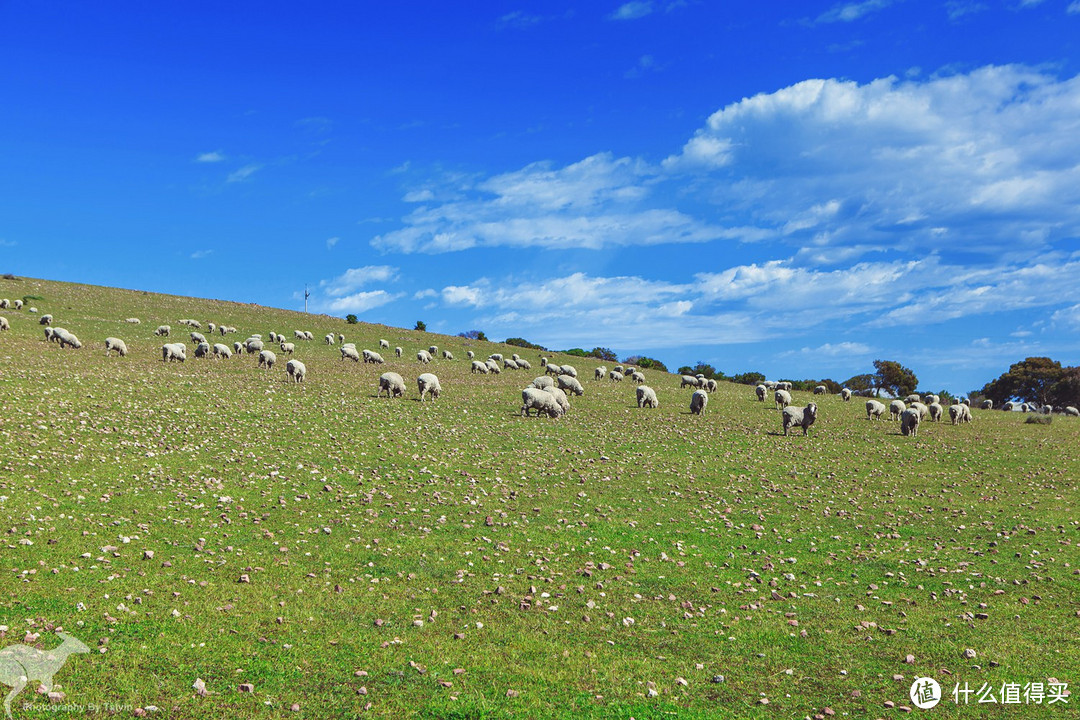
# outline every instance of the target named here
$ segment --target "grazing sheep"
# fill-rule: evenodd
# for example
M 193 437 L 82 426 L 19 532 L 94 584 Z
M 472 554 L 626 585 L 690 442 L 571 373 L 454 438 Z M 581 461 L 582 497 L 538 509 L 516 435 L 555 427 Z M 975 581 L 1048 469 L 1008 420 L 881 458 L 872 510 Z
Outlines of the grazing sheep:
M 519 359 L 520 361 L 520 356 L 516 353 L 511 354 L 511 359 L 513 359 L 516 363 Z
M 900 421 L 901 423 L 900 428 L 902 435 L 916 437 L 918 432 L 918 428 L 922 419 L 921 413 L 919 412 L 918 407 L 922 403 L 913 403 L 912 406 L 905 409 L 901 415 Z
M 418 389 L 420 396 L 420 400 L 422 403 L 429 392 L 433 400 L 438 398 L 441 391 L 441 386 L 438 377 L 431 373 L 422 373 L 417 380 Z
M 792 389 L 792 382 L 788 381 L 777 382 L 777 388 L 783 390 L 790 392 Z
M 699 415 L 703 413 L 708 403 L 708 397 L 707 393 L 701 390 L 695 390 L 692 395 L 690 405 L 690 412 L 695 415 Z
M 959 400 L 960 404 L 966 405 L 970 408 L 970 399 L 966 397 Z
M 290 359 L 286 365 L 286 371 L 288 376 L 296 383 L 305 382 L 307 369 L 304 363 L 296 359 Z
M 117 352 L 119 356 L 124 357 L 128 354 L 128 349 L 125 342 L 121 339 L 113 337 L 107 337 L 105 340 L 105 348 L 107 358 L 114 349 Z
M 899 420 L 901 415 L 906 408 L 906 404 L 902 401 L 898 399 L 895 399 L 891 401 L 889 408 L 890 415 L 889 420 Z
M 520 413 L 523 416 L 528 416 L 530 410 L 535 409 L 538 418 L 543 412 L 552 418 L 558 418 L 565 412 L 552 393 L 532 387 L 528 387 L 522 390 L 522 405 Z
M 756 396 L 759 401 L 764 402 L 767 394 L 768 389 L 766 385 L 762 384 L 758 384 L 755 389 Z
M 718 388 L 718 384 L 716 380 L 711 378 L 704 379 L 703 389 L 707 392 L 716 392 Z
M 445 360 L 454 361 L 454 356 L 451 351 L 443 350 L 442 355 Z
M 262 340 L 255 338 L 249 338 L 245 343 L 245 348 L 248 354 L 254 354 L 263 350 L 264 346 Z
M 921 398 L 919 394 L 913 393 L 903 398 L 904 402 L 909 405 L 912 403 L 920 402 Z
M 251 334 L 248 339 L 257 339 L 262 340 L 262 336 L 263 335 L 255 333 L 257 334 Z M 279 334 L 279 342 L 281 341 L 281 337 Z
M 8 320 L 4 317 L 0 317 L 0 331 L 5 331 L 10 330 L 10 325 Z
M 782 409 L 791 404 L 792 400 L 790 393 L 788 391 L 781 389 L 774 390 L 774 409 Z
M 930 412 L 928 406 L 920 402 L 913 402 L 909 407 L 909 409 L 915 408 L 919 413 L 921 420 L 928 418 Z
M 850 401 L 852 394 L 851 390 L 845 387 L 841 389 L 840 394 L 841 397 L 844 402 Z
M 232 328 L 222 325 L 218 327 L 219 333 L 223 338 L 228 332 L 235 332 L 235 328 Z
M 202 343 L 206 343 L 206 339 L 201 333 L 195 332 L 191 332 L 190 335 L 191 342 L 197 344 Z
M 337 337 L 338 338 L 338 342 L 339 344 L 343 344 L 345 340 L 345 336 L 344 335 L 339 333 Z M 387 347 L 389 347 L 388 344 Z
M 269 334 L 269 339 L 271 343 L 279 344 L 285 341 L 284 337 L 279 336 L 276 332 L 272 331 Z
M 659 403 L 655 391 L 651 387 L 644 385 L 639 385 L 636 389 L 637 404 L 638 408 L 649 407 L 655 409 L 659 407 Z
M 646 379 L 643 373 L 635 369 L 630 375 L 631 380 L 639 384 L 643 384 L 646 380 Z
M 466 353 L 467 358 L 471 360 L 475 358 L 475 352 L 469 349 Z
M 568 375 L 559 375 L 557 381 L 559 388 L 565 391 L 570 392 L 578 396 L 583 396 L 584 392 L 583 386 L 581 384 L 576 378 Z
M 767 380 L 762 383 L 766 388 L 766 389 L 772 391 L 776 391 L 778 383 L 775 381 Z
M 141 324 L 141 320 L 139 318 L 135 317 L 130 317 L 125 320 L 126 323 L 133 324 Z M 17 303 L 20 301 L 16 301 Z
M 519 369 L 517 362 L 511 358 L 506 358 L 503 362 L 504 369 Z
M 473 374 L 477 373 L 484 374 L 488 374 L 489 370 L 487 364 L 478 360 L 473 360 L 471 363 L 471 368 L 470 372 Z
M 531 363 L 524 359 L 519 359 L 516 361 L 520 369 L 531 370 Z
M 180 343 L 171 343 L 162 345 L 162 354 L 163 362 L 170 362 L 177 361 L 182 362 L 186 361 L 186 348 L 184 344 Z
M 421 350 L 417 352 L 417 359 L 419 363 L 427 364 L 432 361 L 432 356 L 429 351 Z
M 557 387 L 551 387 L 543 390 L 555 398 L 556 403 L 559 405 L 563 413 L 569 412 L 570 407 L 568 399 L 564 391 Z
M 1051 415 L 1053 412 L 1053 405 L 1046 405 L 1041 409 L 1040 413 L 1047 415 Z
M 940 403 L 940 397 L 935 394 L 928 394 L 924 399 L 927 405 L 936 403 Z
M 866 410 L 868 419 L 873 420 L 879 419 L 884 415 L 886 408 L 884 404 L 875 400 L 868 400 L 866 403 Z
M 31 306 L 27 309 L 29 313 L 36 314 L 38 311 L 37 307 Z
M 827 393 L 827 388 L 823 385 L 817 385 L 813 390 L 813 394 L 818 395 L 823 395 Z
M 306 340 L 306 332 L 299 330 L 294 330 L 294 338 L 298 340 Z
M 13 301 L 13 306 L 15 310 L 21 310 L 24 304 L 22 299 L 17 299 Z
M 335 336 L 333 333 L 329 333 L 324 336 L 324 341 L 326 345 L 335 345 Z
M 928 406 L 930 418 L 931 421 L 936 422 L 940 421 L 944 413 L 943 407 L 940 403 L 934 402 Z
M 40 325 L 48 326 L 52 324 L 53 320 L 53 316 L 50 314 L 45 314 L 40 317 L 39 322 Z
M 680 389 L 684 388 L 688 386 L 694 388 L 700 387 L 701 383 L 699 379 L 695 377 L 686 375 L 681 375 Z
M 610 382 L 620 382 L 624 379 L 624 375 L 622 373 L 615 370 L 611 370 L 609 374 Z
M 503 355 L 499 353 L 495 353 L 490 355 L 488 359 L 493 360 L 497 362 L 501 362 L 503 359 Z
M 344 346 L 340 347 L 341 359 L 343 361 L 350 359 L 358 363 L 361 359 L 360 355 L 354 346 Z
M 1031 410 L 1031 406 L 1030 404 L 1025 402 L 1026 403 L 1021 403 L 1020 410 L 1021 408 L 1021 412 L 1026 413 L 1030 411 Z
M 486 361 L 486 366 L 488 367 L 489 373 L 497 375 L 501 373 L 500 367 L 496 361 L 490 359 Z
M 569 365 L 562 365 L 560 374 L 569 375 L 574 378 L 578 378 L 578 372 L 573 366 Z
M 439 352 L 439 349 L 437 345 L 432 345 L 428 347 L 428 352 L 434 357 L 438 356 Z
M 384 339 L 380 339 L 379 341 L 379 345 L 380 349 L 388 349 L 391 347 L 390 346 L 388 341 Z
M 532 381 L 531 386 L 538 389 L 545 390 L 555 386 L 555 382 L 551 377 L 544 375 L 546 376 L 539 376 Z
M 167 325 L 158 326 L 154 333 L 155 336 L 160 336 L 169 337 L 171 330 L 171 326 Z
M 211 322 L 207 322 L 207 328 L 209 333 L 212 334 L 216 331 L 217 327 L 216 323 Z
M 242 354 L 244 351 L 244 344 L 238 341 L 233 343 L 233 352 L 238 355 Z
M 544 366 L 545 370 L 545 373 L 550 375 L 557 376 L 563 374 L 561 370 L 561 366 L 549 362 Z
M 380 353 L 368 350 L 363 350 L 363 358 L 365 363 L 374 364 L 385 364 L 385 361 Z
M 607 370 L 605 366 L 600 366 L 594 369 L 594 380 L 600 380 L 604 379 L 607 374 Z
M 10 307 L 10 300 L 5 298 L 6 299 L 0 299 L 0 309 L 9 309 Z
M 55 329 L 51 327 L 44 327 L 44 337 L 47 342 L 55 342 L 58 340 Z
M 258 367 L 264 367 L 268 370 L 272 369 L 277 360 L 276 354 L 269 350 L 263 350 L 259 352 L 258 359 Z
M 213 353 L 216 358 L 221 358 L 228 359 L 232 357 L 232 350 L 227 345 L 220 343 L 215 343 L 212 348 Z
M 993 403 L 992 399 L 985 399 L 981 404 L 981 409 L 988 410 L 993 409 Z
M 1013 411 L 1015 407 L 1014 403 L 1010 401 L 1011 402 L 1005 402 L 1000 408 L 1002 411 L 1011 412 Z
M 782 410 L 782 427 L 786 437 L 790 428 L 797 427 L 802 427 L 804 436 L 808 435 L 808 428 L 816 422 L 817 405 L 812 402 L 802 408 L 790 406 L 786 407 Z
M 1073 406 L 1066 406 L 1064 410 L 1064 415 L 1069 416 L 1073 416 L 1075 417 L 1080 416 L 1080 409 Z
M 70 347 L 74 349 L 80 349 L 82 346 L 77 336 L 63 328 L 56 328 L 54 337 L 61 347 L 61 348 Z
M 615 365 L 612 370 L 615 372 L 623 373 L 625 376 L 625 370 L 623 366 L 621 365 Z
M 402 376 L 394 372 L 382 373 L 378 381 L 378 385 L 377 398 L 385 391 L 387 398 L 404 396 L 406 388 Z
M 195 358 L 204 358 L 209 356 L 210 352 L 210 346 L 207 342 L 203 341 L 203 342 L 198 343 L 195 349 Z
M 970 422 L 972 418 L 971 419 L 970 407 L 961 403 L 960 403 L 949 406 L 948 410 L 953 425 Z
M 541 356 L 541 360 L 540 361 L 541 367 L 545 367 L 548 363 L 548 358 L 544 356 Z
M 280 345 L 280 350 L 284 353 L 289 354 L 293 354 L 295 350 L 295 343 L 289 342 L 281 342 Z

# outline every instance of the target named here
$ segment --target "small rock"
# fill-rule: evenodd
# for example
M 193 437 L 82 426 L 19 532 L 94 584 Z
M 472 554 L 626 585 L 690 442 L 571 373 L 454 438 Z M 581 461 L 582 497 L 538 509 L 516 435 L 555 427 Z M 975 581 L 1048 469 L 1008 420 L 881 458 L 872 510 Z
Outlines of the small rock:
M 515 698 L 519 696 L 519 692 L 516 690 L 512 689 L 508 689 L 506 693 L 506 697 L 509 698 Z
M 55 704 L 61 703 L 65 700 L 66 696 L 63 692 L 55 691 L 50 691 L 47 695 L 48 699 L 50 703 Z
M 242 693 L 254 693 L 254 685 L 250 683 L 244 683 L 239 685 L 239 691 Z
M 714 675 L 711 680 L 711 682 L 719 684 L 719 683 L 723 683 L 725 680 L 725 676 L 723 675 Z
M 143 559 L 150 560 L 148 559 L 153 559 L 155 553 L 151 550 L 145 550 L 143 554 Z
M 198 695 L 202 696 L 206 696 L 208 693 L 205 682 L 199 677 L 193 684 L 192 686 Z
M 250 583 L 250 578 L 248 574 L 241 574 L 238 580 L 239 583 Z
M 299 704 L 297 703 L 293 703 L 290 707 L 290 711 L 295 712 L 299 712 L 301 708 Z
M 678 677 L 675 682 L 679 685 L 686 687 L 689 683 L 686 679 L 682 677 Z
M 977 657 L 977 654 L 975 650 L 969 648 L 964 650 L 963 654 L 964 658 L 969 659 L 973 659 Z

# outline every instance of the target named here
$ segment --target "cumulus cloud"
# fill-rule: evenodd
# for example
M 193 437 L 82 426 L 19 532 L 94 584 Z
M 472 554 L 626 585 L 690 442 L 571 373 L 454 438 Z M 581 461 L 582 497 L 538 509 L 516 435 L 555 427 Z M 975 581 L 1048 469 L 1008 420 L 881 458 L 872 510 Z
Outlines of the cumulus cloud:
M 372 291 L 363 291 L 335 298 L 327 302 L 317 303 L 318 310 L 329 314 L 354 313 L 361 313 L 387 304 L 401 297 L 402 293 L 392 294 L 384 290 L 376 290 Z
M 339 297 L 347 295 L 364 286 L 374 282 L 394 282 L 398 277 L 398 268 L 384 265 L 366 266 L 356 268 L 351 268 L 335 278 L 321 281 L 320 286 L 327 295 L 334 297 Z
M 1075 0 L 1069 4 L 1066 9 L 1066 14 L 1080 14 L 1080 0 Z

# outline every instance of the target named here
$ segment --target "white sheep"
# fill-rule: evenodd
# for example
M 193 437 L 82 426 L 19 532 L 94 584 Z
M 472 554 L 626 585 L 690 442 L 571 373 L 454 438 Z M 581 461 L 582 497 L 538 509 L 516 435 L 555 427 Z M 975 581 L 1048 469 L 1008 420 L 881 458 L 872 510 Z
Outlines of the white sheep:
M 934 422 L 939 422 L 943 415 L 943 407 L 939 402 L 935 402 L 928 405 L 930 420 Z
M 223 337 L 230 332 L 236 332 L 235 328 L 232 328 L 224 325 L 220 325 L 218 329 L 220 335 Z
M 467 358 L 471 360 L 475 358 L 475 352 L 469 349 L 466 353 Z
M 1041 414 L 1050 415 L 1052 414 L 1054 409 L 1052 405 L 1046 405 L 1041 408 Z
M 568 399 L 564 391 L 557 387 L 550 387 L 543 390 L 555 398 L 556 403 L 559 405 L 563 413 L 569 412 L 570 407 Z
M 619 382 L 623 381 L 624 377 L 622 373 L 617 371 L 613 369 L 609 373 L 609 377 L 611 382 Z
M 264 367 L 268 370 L 272 369 L 277 360 L 276 354 L 269 350 L 263 350 L 259 352 L 258 359 L 258 367 Z
M 54 328 L 48 326 L 44 328 L 44 337 L 47 342 L 57 342 L 56 331 Z
M 344 335 L 339 333 L 337 336 L 338 342 L 340 344 L 344 343 L 345 339 Z
M 558 387 L 567 392 L 571 392 L 575 395 L 580 396 L 584 395 L 584 389 L 580 382 L 574 377 L 567 375 L 560 375 L 557 379 Z
M 962 403 L 957 403 L 948 408 L 949 414 L 953 425 L 971 422 L 972 417 L 968 406 Z
M 643 373 L 635 369 L 630 375 L 631 380 L 639 384 L 645 383 L 646 379 Z
M 169 343 L 162 346 L 162 356 L 163 362 L 172 362 L 176 361 L 183 362 L 186 360 L 186 346 L 181 343 Z
M 607 374 L 607 368 L 604 366 L 600 366 L 594 369 L 594 380 L 603 380 Z
M 654 389 L 645 385 L 639 385 L 636 389 L 637 404 L 638 408 L 642 408 L 647 407 L 655 409 L 659 407 L 659 403 Z
M 212 334 L 217 330 L 217 326 L 216 324 L 212 322 L 208 322 L 207 324 L 207 328 L 209 333 Z
M 774 409 L 782 409 L 791 404 L 792 400 L 790 393 L 786 390 L 780 389 L 774 390 Z
M 697 377 L 686 375 L 682 375 L 680 383 L 680 389 L 687 387 L 696 388 L 700 387 L 701 381 Z
M 203 341 L 203 342 L 198 343 L 195 349 L 195 358 L 204 358 L 209 356 L 210 352 L 210 346 L 207 342 Z
M 335 336 L 333 333 L 329 333 L 324 336 L 324 341 L 326 345 L 335 345 Z
M 988 410 L 993 409 L 993 403 L 992 399 L 985 399 L 981 404 L 981 409 Z
M 365 363 L 374 364 L 385 364 L 385 361 L 380 353 L 368 350 L 364 350 L 362 354 Z
M 13 306 L 15 310 L 21 310 L 24 304 L 22 299 L 17 299 L 13 301 Z
M 390 346 L 388 341 L 384 339 L 380 339 L 379 341 L 379 345 L 380 349 L 388 349 L 391 347 Z
M 443 350 L 442 355 L 445 360 L 454 361 L 454 356 L 452 352 L 448 350 Z
M 215 357 L 221 359 L 221 358 L 228 359 L 232 357 L 232 351 L 226 344 L 218 343 L 214 343 L 212 350 Z
M 777 383 L 777 388 L 783 390 L 791 392 L 793 386 L 791 381 L 782 381 Z
M 528 387 L 522 390 L 522 406 L 520 412 L 521 416 L 528 416 L 530 410 L 536 409 L 538 418 L 543 412 L 553 418 L 558 418 L 565 412 L 552 393 L 532 387 Z
M 289 342 L 280 342 L 280 349 L 283 353 L 288 354 L 293 354 L 295 350 L 295 343 Z
M 354 346 L 344 346 L 340 347 L 341 359 L 343 361 L 350 359 L 358 363 L 361 359 L 360 355 Z
M 279 344 L 285 342 L 285 337 L 279 336 L 276 332 L 272 331 L 269 334 L 269 339 L 271 343 Z
M 53 320 L 53 316 L 50 314 L 43 314 L 39 319 L 39 324 L 41 325 L 48 326 L 52 324 Z
M 398 358 L 402 357 L 403 353 L 403 348 L 399 346 L 395 347 L 395 354 Z
M 244 351 L 244 344 L 238 341 L 233 343 L 233 350 L 234 354 L 241 355 Z
M 10 330 L 10 326 L 9 322 L 6 317 L 0 317 L 0 331 L 5 331 Z
M 437 345 L 432 345 L 428 347 L 428 351 L 433 357 L 437 357 L 439 353 L 439 349 Z
M 430 352 L 423 350 L 417 351 L 417 359 L 419 363 L 427 364 L 432 361 L 432 356 Z
M 923 399 L 928 405 L 936 403 L 940 403 L 940 397 L 936 394 L 929 394 Z
M 503 359 L 503 355 L 499 353 L 495 353 L 490 355 L 488 359 L 493 360 L 497 362 L 501 362 Z
M 871 400 L 866 401 L 866 410 L 868 419 L 873 420 L 879 419 L 884 415 L 886 408 L 884 404 L 876 400 Z
M 900 428 L 902 435 L 907 436 L 916 437 L 922 417 L 917 407 L 922 403 L 913 403 L 912 406 L 905 409 L 900 418 L 901 423 Z
M 420 400 L 422 403 L 429 392 L 433 400 L 438 398 L 441 392 L 441 386 L 439 380 L 435 374 L 429 373 L 423 373 L 417 378 L 418 391 L 420 395 Z
M 135 317 L 130 317 L 125 320 L 126 323 L 133 324 L 141 324 L 141 320 L 139 318 Z
M 756 396 L 759 401 L 764 402 L 767 394 L 768 389 L 765 384 L 760 384 L 756 386 L 755 391 Z
M 530 362 L 524 359 L 518 359 L 517 361 L 518 367 L 522 369 L 531 370 L 532 367 Z
M 107 337 L 105 340 L 105 350 L 107 358 L 114 349 L 117 352 L 119 356 L 124 357 L 128 354 L 128 349 L 125 342 L 122 339 L 114 337 Z
M 290 359 L 286 365 L 286 371 L 288 376 L 296 383 L 305 382 L 307 369 L 304 363 L 296 359 Z
M 195 332 L 191 332 L 190 335 L 191 342 L 195 344 L 206 343 L 206 339 L 201 333 Z
M 767 380 L 762 383 L 766 388 L 767 390 L 772 391 L 776 391 L 778 384 L 776 381 Z
M 0 300 L 0 309 L 9 309 L 11 304 L 9 299 L 5 298 Z
M 305 331 L 298 330 L 294 330 L 294 339 L 301 340 L 306 340 L 306 335 Z
M 921 396 L 916 393 L 912 393 L 903 398 L 904 402 L 909 405 L 912 403 L 921 402 Z
M 708 394 L 701 390 L 695 390 L 691 396 L 690 411 L 692 414 L 699 415 L 705 411 L 708 403 Z
M 501 370 L 497 362 L 491 359 L 485 362 L 490 374 L 501 374 Z
M 160 336 L 169 337 L 171 330 L 171 326 L 167 325 L 159 325 L 154 332 L 154 336 Z
M 551 377 L 544 375 L 536 378 L 532 381 L 531 386 L 538 389 L 545 390 L 555 386 L 555 382 Z
M 918 411 L 920 416 L 920 420 L 926 419 L 930 416 L 930 411 L 928 406 L 921 402 L 913 402 L 909 407 L 909 409 L 915 408 Z
M 802 427 L 804 436 L 808 434 L 809 427 L 816 421 L 817 407 L 815 403 L 811 402 L 806 406 L 801 408 L 792 406 L 785 407 L 782 411 L 782 428 L 786 437 L 790 428 L 797 427 Z
M 519 369 L 518 363 L 511 358 L 507 358 L 503 360 L 503 365 L 504 369 Z
M 511 354 L 511 359 L 515 361 L 515 362 L 519 360 L 520 360 L 520 356 L 516 353 Z
M 478 360 L 473 360 L 471 363 L 471 368 L 470 372 L 473 374 L 477 373 L 484 374 L 488 374 L 489 370 L 487 364 Z
M 385 391 L 387 398 L 404 396 L 406 388 L 402 376 L 394 372 L 382 373 L 378 381 L 378 385 L 377 398 Z
M 548 363 L 548 358 L 542 355 L 540 361 L 541 367 L 545 367 Z
M 82 345 L 77 336 L 63 328 L 56 328 L 55 337 L 61 348 L 70 347 L 74 349 L 80 349 Z
M 966 397 L 965 397 L 960 400 L 960 404 L 962 404 L 966 405 L 970 408 L 970 399 Z
M 818 395 L 823 395 L 827 393 L 827 388 L 823 385 L 817 385 L 813 390 L 813 394 Z
M 263 350 L 264 345 L 261 339 L 251 337 L 245 343 L 245 348 L 248 354 L 254 354 Z
M 560 374 L 565 375 L 569 375 L 574 378 L 578 378 L 578 372 L 573 366 L 569 365 L 562 365 Z
M 849 402 L 852 396 L 852 391 L 846 387 L 841 389 L 840 393 L 841 399 L 845 402 Z
M 716 380 L 711 378 L 708 378 L 703 381 L 703 389 L 707 392 L 716 392 L 718 389 L 718 384 Z
M 902 413 L 907 409 L 905 403 L 901 400 L 895 399 L 890 402 L 889 411 L 890 415 L 889 420 L 899 420 Z
M 1073 406 L 1066 406 L 1063 412 L 1067 416 L 1071 416 L 1075 417 L 1080 416 L 1080 409 Z

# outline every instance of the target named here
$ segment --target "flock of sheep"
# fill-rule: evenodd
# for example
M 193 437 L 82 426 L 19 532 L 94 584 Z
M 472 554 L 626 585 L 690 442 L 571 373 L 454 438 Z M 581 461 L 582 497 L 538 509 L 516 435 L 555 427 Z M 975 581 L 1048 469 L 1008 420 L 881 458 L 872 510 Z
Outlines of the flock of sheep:
M 545 374 L 536 378 L 521 391 L 522 403 L 519 414 L 558 418 L 570 410 L 568 395 L 582 396 L 586 392 L 573 365 L 556 365 L 543 356 L 540 361 Z M 892 400 L 888 407 L 877 399 L 866 400 L 867 419 L 878 420 L 888 411 L 890 420 L 899 421 L 902 435 L 916 437 L 921 421 L 942 421 L 946 410 L 940 403 L 938 395 L 914 395 Z M 198 320 L 184 319 L 177 322 L 192 329 L 189 334 L 196 358 L 228 359 L 236 356 L 257 355 L 257 367 L 271 370 L 277 362 L 277 354 L 265 344 L 261 334 L 252 334 L 243 341 L 211 343 L 200 331 L 203 326 Z M 764 403 L 771 391 L 775 408 L 781 412 L 781 428 L 786 436 L 793 428 L 802 428 L 804 436 L 817 419 L 818 407 L 813 401 L 804 407 L 792 406 L 791 382 L 765 381 L 754 388 L 757 399 Z M 608 380 L 614 383 L 628 378 L 637 384 L 636 392 L 637 408 L 659 408 L 656 391 L 645 384 L 644 372 L 636 368 L 617 365 L 611 371 L 602 365 L 594 369 L 594 380 Z M 532 363 L 516 354 L 506 359 L 498 352 L 481 361 L 469 350 L 470 372 L 474 374 L 499 374 L 504 370 L 531 370 Z M 692 415 L 703 414 L 709 402 L 709 394 L 717 390 L 717 382 L 702 375 L 682 375 L 679 388 L 693 388 L 689 406 Z M 324 338 L 325 345 L 339 345 L 341 360 L 385 365 L 381 352 L 357 348 L 340 334 L 328 333 Z M 63 348 L 81 349 L 83 343 L 65 328 L 53 327 L 53 315 L 45 314 L 39 317 L 47 342 L 55 342 Z M 397 372 L 385 372 L 378 378 L 376 396 L 403 397 L 406 391 L 406 382 Z M 297 347 L 294 341 L 314 341 L 311 331 L 294 330 L 291 342 L 284 334 L 269 332 L 269 342 L 283 354 L 292 355 Z M 437 400 L 442 390 L 439 377 L 426 371 L 417 377 L 417 389 L 422 403 L 427 397 Z M 167 342 L 161 346 L 162 362 L 186 362 L 187 346 L 181 342 Z M 967 398 L 946 408 L 953 425 L 971 422 L 973 416 Z M 288 379 L 295 383 L 305 382 L 308 367 L 298 359 L 290 358 L 285 367 Z M 104 342 L 106 355 L 128 356 L 128 347 L 123 339 L 108 336 Z M 427 365 L 441 354 L 438 346 L 433 345 L 416 353 L 417 362 Z M 223 337 L 238 330 L 233 327 L 210 322 L 205 325 L 211 336 L 216 333 Z M 1052 412 L 1052 408 L 1004 403 L 1003 410 Z M 22 300 L 0 299 L 0 308 L 22 309 Z M 170 325 L 159 325 L 153 336 L 169 338 L 173 332 Z M 854 394 L 847 387 L 838 393 L 843 401 L 849 401 Z M 1071 406 L 1063 410 L 1065 415 L 1080 416 L 1080 410 Z M 0 316 L 0 332 L 11 328 L 7 318 Z M 814 395 L 827 394 L 826 386 L 820 385 L 813 390 Z M 443 360 L 455 360 L 452 352 L 441 350 Z M 390 350 L 389 341 L 380 339 L 379 350 Z M 395 357 L 401 358 L 405 351 L 399 346 L 394 348 Z M 993 409 L 992 401 L 984 400 L 982 409 Z M 139 318 L 126 318 L 128 324 L 141 324 Z

